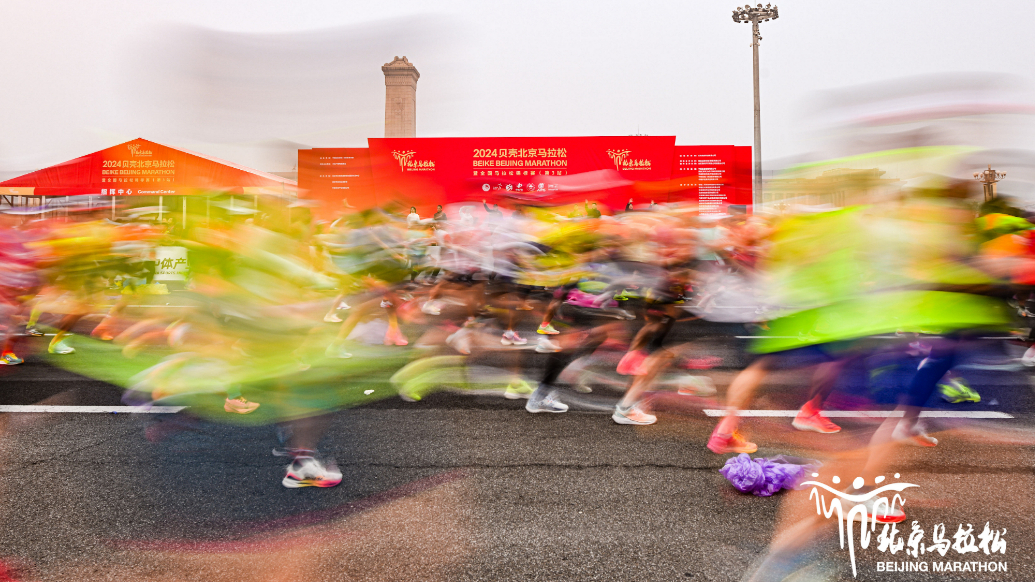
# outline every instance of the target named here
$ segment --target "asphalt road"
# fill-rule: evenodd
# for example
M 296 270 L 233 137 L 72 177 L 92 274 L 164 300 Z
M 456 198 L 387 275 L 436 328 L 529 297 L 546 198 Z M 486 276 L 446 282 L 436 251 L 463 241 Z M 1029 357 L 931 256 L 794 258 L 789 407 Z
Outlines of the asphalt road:
M 614 402 L 617 393 L 602 390 L 588 398 L 567 391 L 563 397 L 578 406 L 563 415 L 532 415 L 497 394 L 434 394 L 417 404 L 389 398 L 338 413 L 321 448 L 336 458 L 345 478 L 337 488 L 288 490 L 280 486 L 285 461 L 270 454 L 277 441 L 273 426 L 244 427 L 174 415 L 46 413 L 0 413 L 0 561 L 14 580 L 738 580 L 767 552 L 776 532 L 816 512 L 806 490 L 763 498 L 739 493 L 717 472 L 726 460 L 703 447 L 715 422 L 701 411 L 715 404 L 666 394 L 658 395 L 659 423 L 646 427 L 618 426 L 600 408 Z M 912 520 L 925 530 L 928 545 L 935 525 L 943 522 L 950 542 L 959 524 L 1005 530 L 1006 553 L 910 557 L 878 551 L 875 531 L 869 549 L 856 548 L 857 578 L 852 575 L 849 551 L 840 547 L 833 518 L 800 556 L 806 580 L 1035 580 L 1034 469 L 1035 399 L 1027 369 L 968 370 L 963 373 L 982 394 L 982 403 L 940 409 L 999 411 L 1013 419 L 938 419 L 931 423 L 942 443 L 934 449 L 900 448 L 888 462 L 886 474 L 919 486 L 904 493 L 909 519 L 899 526 L 900 538 L 908 537 Z M 761 446 L 758 456 L 790 454 L 823 461 L 822 479 L 834 472 L 847 482 L 861 465 L 860 452 L 878 425 L 871 419 L 838 419 L 845 431 L 831 436 L 793 431 L 787 418 L 752 418 L 745 429 Z M 32 358 L 0 377 L 0 404 L 119 405 L 120 390 Z M 774 374 L 755 408 L 797 409 L 810 376 L 800 371 Z M 877 562 L 995 561 L 1007 563 L 1007 573 L 882 572 Z M 736 340 L 713 340 L 712 347 L 725 356 L 724 367 L 711 373 L 722 392 L 744 360 Z M 832 400 L 839 407 L 858 405 L 847 385 Z

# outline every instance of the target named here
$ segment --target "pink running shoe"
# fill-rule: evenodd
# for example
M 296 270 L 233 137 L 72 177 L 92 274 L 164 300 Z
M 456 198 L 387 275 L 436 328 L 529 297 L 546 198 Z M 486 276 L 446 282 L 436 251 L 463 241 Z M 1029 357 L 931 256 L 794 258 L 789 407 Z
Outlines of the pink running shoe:
M 404 346 L 408 345 L 408 340 L 399 329 L 394 331 L 389 330 L 384 337 L 384 345 L 389 345 Z
M 731 434 L 720 434 L 717 432 L 713 432 L 707 445 L 708 449 L 717 454 L 739 453 L 752 453 L 756 452 L 758 448 L 756 444 L 745 440 L 739 433 L 735 432 Z
M 722 363 L 722 359 L 714 356 L 707 356 L 699 358 L 686 358 L 679 366 L 681 369 L 698 370 L 710 369 Z
M 839 432 L 841 428 L 824 416 L 818 411 L 812 412 L 807 410 L 803 407 L 792 422 L 792 426 L 797 429 L 803 431 L 810 431 L 820 433 L 834 433 Z

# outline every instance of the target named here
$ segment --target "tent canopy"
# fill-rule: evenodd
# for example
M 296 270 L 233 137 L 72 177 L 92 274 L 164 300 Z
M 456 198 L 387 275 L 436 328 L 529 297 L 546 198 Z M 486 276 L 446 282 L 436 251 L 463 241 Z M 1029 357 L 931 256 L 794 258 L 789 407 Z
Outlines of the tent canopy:
M 191 195 L 206 190 L 231 190 L 244 194 L 293 195 L 298 184 L 291 180 L 207 156 L 173 148 L 139 138 L 85 156 L 20 176 L 0 183 L 0 195 L 57 196 L 90 195 L 124 196 Z

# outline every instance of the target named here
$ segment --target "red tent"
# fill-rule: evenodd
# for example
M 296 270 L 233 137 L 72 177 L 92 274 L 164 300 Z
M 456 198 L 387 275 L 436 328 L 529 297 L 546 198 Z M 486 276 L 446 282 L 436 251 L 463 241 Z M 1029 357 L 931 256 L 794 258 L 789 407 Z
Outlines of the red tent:
M 0 195 L 52 197 L 82 195 L 123 196 L 147 196 L 192 195 L 203 189 L 232 190 L 245 195 L 289 195 L 295 192 L 298 183 L 291 180 L 199 154 L 176 149 L 139 138 L 79 158 L 17 177 L 0 183 Z

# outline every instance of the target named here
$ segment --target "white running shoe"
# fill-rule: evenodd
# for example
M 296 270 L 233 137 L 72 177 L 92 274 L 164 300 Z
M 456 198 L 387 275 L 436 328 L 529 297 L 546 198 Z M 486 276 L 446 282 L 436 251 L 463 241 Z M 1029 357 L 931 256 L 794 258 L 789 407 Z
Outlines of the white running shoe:
M 75 353 L 76 350 L 67 344 L 65 339 L 63 339 L 55 344 L 48 345 L 48 353 L 60 355 L 67 355 Z
M 556 342 L 552 341 L 546 337 L 541 337 L 538 342 L 535 351 L 538 353 L 553 353 L 561 351 L 561 346 Z
M 337 309 L 340 310 L 346 310 L 351 309 L 351 306 L 347 304 L 345 300 L 343 300 L 338 304 Z
M 540 398 L 530 397 L 526 405 L 526 411 L 533 413 L 547 412 L 550 413 L 564 413 L 570 408 L 565 404 L 557 399 L 554 392 L 551 392 L 544 397 Z
M 1024 353 L 1021 359 L 1022 364 L 1027 367 L 1035 367 L 1035 345 L 1033 345 Z
M 446 338 L 446 344 L 454 349 L 461 354 L 468 355 L 471 353 L 471 340 L 470 335 L 472 332 L 466 327 L 458 330 Z
M 333 343 L 326 348 L 325 353 L 326 357 L 334 358 L 347 359 L 352 357 L 351 353 L 347 352 L 343 345 L 337 345 Z
M 326 465 L 311 457 L 296 457 L 287 469 L 287 473 L 282 482 L 283 486 L 289 488 L 296 488 L 312 486 L 319 487 L 332 487 L 338 485 L 342 479 L 342 474 L 338 469 L 334 461 L 328 461 Z
M 938 439 L 927 434 L 921 423 L 917 422 L 910 428 L 905 421 L 901 421 L 896 427 L 892 434 L 892 439 L 906 442 L 908 444 L 925 447 L 935 447 L 938 443 Z
M 615 411 L 612 416 L 613 421 L 618 424 L 629 425 L 650 425 L 656 423 L 657 417 L 646 412 L 640 409 L 638 404 L 626 409 L 616 405 Z
M 333 313 L 329 313 L 323 317 L 323 321 L 329 323 L 339 323 L 343 321 L 340 317 Z
M 503 333 L 501 340 L 501 344 L 505 346 L 516 345 L 523 345 L 527 344 L 527 339 L 523 338 L 513 331 L 509 330 Z
M 433 315 L 441 315 L 441 309 L 437 301 L 430 300 L 425 302 L 421 309 L 424 314 Z
M 706 376 L 683 375 L 677 380 L 678 389 L 677 391 L 679 395 L 703 397 L 713 396 L 718 392 L 712 379 Z
M 577 380 L 572 387 L 576 392 L 586 394 L 593 392 L 592 383 L 594 375 L 590 372 L 585 370 L 581 370 L 577 377 Z

